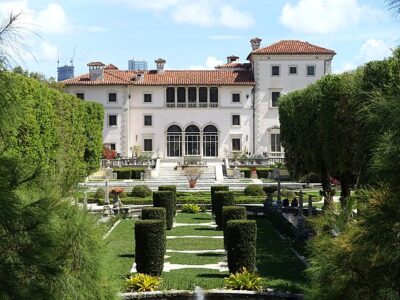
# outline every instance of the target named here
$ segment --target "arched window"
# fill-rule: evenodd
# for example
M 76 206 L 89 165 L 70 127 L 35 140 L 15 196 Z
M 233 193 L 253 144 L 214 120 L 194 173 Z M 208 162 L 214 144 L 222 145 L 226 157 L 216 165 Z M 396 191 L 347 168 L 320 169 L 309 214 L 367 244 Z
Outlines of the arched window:
M 200 130 L 197 126 L 193 125 L 189 125 L 185 130 L 185 154 L 188 155 L 201 155 L 200 150 Z
M 167 156 L 172 157 L 181 157 L 182 155 L 182 130 L 179 126 L 175 125 L 172 125 L 168 127 L 167 132 Z
M 217 157 L 218 155 L 218 130 L 215 126 L 211 125 L 207 125 L 203 130 L 203 156 L 206 157 Z

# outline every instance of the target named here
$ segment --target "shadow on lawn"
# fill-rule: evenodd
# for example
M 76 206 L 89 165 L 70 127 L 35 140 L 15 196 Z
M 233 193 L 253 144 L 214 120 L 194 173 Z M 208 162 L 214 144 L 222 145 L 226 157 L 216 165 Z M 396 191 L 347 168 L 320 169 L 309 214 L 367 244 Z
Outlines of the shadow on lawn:
M 204 273 L 206 274 L 199 274 L 195 277 L 206 278 L 217 278 L 222 279 L 228 276 L 226 275 L 228 274 L 210 274 Z
M 210 220 L 210 218 L 208 217 L 195 217 L 192 219 L 197 220 Z
M 194 230 L 205 231 L 216 231 L 216 228 L 204 227 L 200 227 L 198 228 L 194 228 Z
M 118 257 L 127 258 L 131 258 L 135 257 L 135 254 L 121 254 L 117 256 L 120 256 Z
M 199 253 L 195 255 L 198 255 L 196 256 L 205 257 L 223 257 L 226 255 L 223 253 Z

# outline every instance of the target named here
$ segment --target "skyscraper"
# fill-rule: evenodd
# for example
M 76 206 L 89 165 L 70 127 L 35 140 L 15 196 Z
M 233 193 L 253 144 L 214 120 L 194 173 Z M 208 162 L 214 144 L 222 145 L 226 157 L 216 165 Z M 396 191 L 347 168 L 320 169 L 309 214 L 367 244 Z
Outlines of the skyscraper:
M 128 61 L 128 70 L 147 70 L 147 61 L 143 60 L 138 60 L 132 59 Z

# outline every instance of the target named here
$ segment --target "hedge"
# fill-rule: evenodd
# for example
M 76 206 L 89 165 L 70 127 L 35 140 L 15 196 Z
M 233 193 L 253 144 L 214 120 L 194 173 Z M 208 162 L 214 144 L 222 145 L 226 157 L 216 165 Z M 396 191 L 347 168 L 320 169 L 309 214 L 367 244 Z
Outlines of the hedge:
M 267 168 L 257 167 L 256 170 L 258 178 L 268 178 L 268 173 L 273 171 L 273 169 L 271 168 Z M 243 172 L 245 177 L 246 178 L 250 178 L 250 172 L 251 174 L 250 168 L 244 167 L 242 168 L 240 168 L 240 172 Z
M 229 191 L 229 186 L 221 185 L 217 185 L 215 186 L 211 186 L 211 200 L 212 210 L 212 214 L 215 214 L 215 200 L 214 202 L 215 196 L 215 192 L 220 191 Z
M 245 267 L 249 272 L 256 272 L 256 240 L 257 228 L 256 221 L 252 220 L 232 220 L 227 222 L 225 233 L 226 240 L 225 240 L 227 255 L 229 272 L 234 273 L 239 272 L 241 268 Z
M 164 220 L 165 224 L 165 229 L 166 227 L 166 209 L 163 207 L 146 207 L 142 209 L 142 220 L 153 219 L 160 220 Z
M 138 220 L 135 224 L 135 259 L 137 272 L 147 274 L 154 276 L 160 276 L 162 272 L 164 264 L 164 258 L 166 246 L 165 222 L 162 220 Z
M 56 178 L 57 182 L 61 183 L 62 192 L 67 192 L 79 181 L 97 169 L 102 150 L 103 108 L 101 104 L 88 101 L 83 101 L 73 96 L 48 87 L 45 83 L 24 76 L 9 72 L 2 72 L 0 83 L 1 104 L 0 117 L 0 124 L 2 132 L 0 151 L 4 157 L 12 157 L 14 161 L 25 161 L 24 170 L 25 174 L 32 174 L 40 165 L 41 173 L 47 173 L 49 178 Z
M 135 197 L 144 198 L 148 197 L 152 195 L 152 192 L 150 188 L 146 185 L 137 185 L 135 186 L 134 186 L 131 193 L 132 197 Z
M 158 187 L 158 191 L 169 191 L 174 192 L 174 217 L 176 214 L 176 201 L 177 191 L 177 187 L 174 185 L 162 185 Z
M 222 209 L 223 231 L 226 227 L 226 223 L 231 220 L 237 220 L 241 219 L 243 220 L 247 219 L 247 212 L 245 207 L 241 206 L 224 206 Z
M 173 226 L 174 212 L 175 205 L 174 200 L 175 200 L 175 196 L 174 192 L 168 191 L 159 191 L 153 193 L 153 203 L 154 207 L 164 207 L 166 211 L 167 230 L 171 230 Z
M 260 196 L 264 195 L 263 187 L 262 185 L 250 184 L 249 186 L 248 184 L 244 190 L 244 194 L 248 196 Z
M 114 171 L 117 175 L 117 179 L 141 179 L 141 173 L 143 173 L 145 172 L 144 168 L 136 167 L 120 167 L 122 168 L 117 168 L 113 169 L 113 173 Z
M 222 229 L 223 223 L 222 216 L 222 212 L 223 206 L 230 206 L 234 205 L 235 196 L 233 192 L 227 191 L 216 191 L 214 194 L 214 201 L 215 207 L 214 205 L 215 220 L 217 225 L 219 229 Z

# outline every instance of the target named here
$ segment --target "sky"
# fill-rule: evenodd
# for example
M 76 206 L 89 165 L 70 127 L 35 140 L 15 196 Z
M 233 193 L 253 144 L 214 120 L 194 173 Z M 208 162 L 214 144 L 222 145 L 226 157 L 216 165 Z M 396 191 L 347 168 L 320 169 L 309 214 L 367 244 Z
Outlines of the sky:
M 382 59 L 389 56 L 394 48 L 400 44 L 400 17 L 395 17 L 384 0 L 77 0 L 59 1 L 37 0 L 22 1 L 0 0 L 0 19 L 4 19 L 10 12 L 18 13 L 22 12 L 17 25 L 21 30 L 21 39 L 25 50 L 15 63 L 30 71 L 40 72 L 48 76 L 56 77 L 58 57 L 61 65 L 68 64 L 73 57 L 75 68 L 75 76 L 87 72 L 87 63 L 91 61 L 101 61 L 106 64 L 113 63 L 121 69 L 128 69 L 128 60 L 134 58 L 147 60 L 151 70 L 155 68 L 154 60 L 160 57 L 167 61 L 166 69 L 211 69 L 215 66 L 226 62 L 226 57 L 230 55 L 239 56 L 241 61 L 245 61 L 251 49 L 250 38 L 258 37 L 262 39 L 262 47 L 281 40 L 290 39 L 303 40 L 338 52 L 333 61 L 333 72 L 338 73 L 352 69 L 368 61 Z

